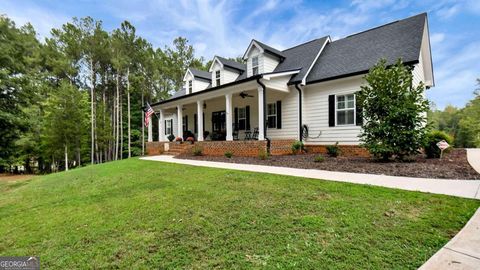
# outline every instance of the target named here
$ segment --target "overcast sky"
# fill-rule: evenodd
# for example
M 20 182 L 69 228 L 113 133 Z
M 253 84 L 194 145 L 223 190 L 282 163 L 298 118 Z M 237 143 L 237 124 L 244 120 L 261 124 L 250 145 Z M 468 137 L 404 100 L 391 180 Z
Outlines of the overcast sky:
M 328 34 L 335 40 L 360 31 L 423 12 L 428 12 L 434 72 L 436 86 L 428 91 L 428 96 L 440 109 L 449 104 L 462 107 L 473 96 L 473 92 L 476 87 L 475 79 L 480 77 L 480 0 L 462 1 L 434 0 L 414 1 L 375 0 L 369 1 L 307 1 L 287 0 L 251 1 L 188 1 L 184 0 L 168 1 L 137 1 L 127 0 L 99 1 L 65 0 L 61 1 L 35 0 L 0 0 L 0 13 L 8 16 L 20 25 L 30 21 L 36 29 L 40 38 L 48 37 L 51 27 L 57 28 L 73 17 L 90 16 L 98 20 L 102 20 L 106 29 L 111 30 L 119 26 L 123 20 L 129 20 L 137 29 L 137 33 L 147 39 L 156 47 L 163 47 L 170 44 L 175 37 L 180 36 L 186 37 L 195 47 L 197 56 L 203 56 L 208 60 L 214 55 L 221 55 L 227 57 L 242 55 L 253 37 L 278 49 L 284 49 Z

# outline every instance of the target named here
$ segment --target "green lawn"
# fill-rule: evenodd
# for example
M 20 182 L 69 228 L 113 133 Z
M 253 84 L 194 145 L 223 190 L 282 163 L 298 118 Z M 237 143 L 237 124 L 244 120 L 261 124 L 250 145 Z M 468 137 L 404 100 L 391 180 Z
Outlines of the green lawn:
M 302 268 L 363 269 L 413 269 L 419 266 L 449 240 L 467 221 L 480 205 L 479 201 L 366 186 L 264 174 L 195 167 L 131 159 L 54 174 L 15 184 L 0 182 L 0 255 L 39 255 L 43 268 L 147 268 L 228 269 L 265 268 L 298 269 Z

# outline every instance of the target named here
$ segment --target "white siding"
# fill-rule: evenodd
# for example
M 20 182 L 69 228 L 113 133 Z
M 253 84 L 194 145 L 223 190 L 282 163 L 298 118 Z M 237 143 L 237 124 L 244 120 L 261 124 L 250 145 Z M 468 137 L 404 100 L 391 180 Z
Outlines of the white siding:
M 299 135 L 298 134 L 299 127 L 298 125 L 299 121 L 298 100 L 298 94 L 297 89 L 291 88 L 289 93 L 283 93 L 276 91 L 267 91 L 267 103 L 274 103 L 279 100 L 281 101 L 281 109 L 282 129 L 267 129 L 267 137 L 271 139 L 298 139 Z
M 189 80 L 192 80 L 192 93 L 193 93 L 204 90 L 208 87 L 209 83 L 205 81 L 196 79 L 192 76 L 190 72 L 187 72 L 184 82 L 184 87 L 188 94 L 188 84 Z
M 212 69 L 212 87 L 216 87 L 216 71 L 220 70 L 220 83 L 221 85 L 229 83 L 235 81 L 239 75 L 239 73 L 224 69 L 222 67 L 217 61 L 213 66 Z
M 279 63 L 279 62 L 278 58 L 275 57 L 268 54 L 263 54 L 263 58 L 262 56 L 263 62 L 263 72 L 261 73 L 266 73 L 273 72 Z
M 345 94 L 354 93 L 360 90 L 360 86 L 362 82 L 361 76 L 350 78 L 321 83 L 306 86 L 303 91 L 304 95 L 303 112 L 303 124 L 308 125 L 310 137 L 317 137 L 321 131 L 321 136 L 317 138 L 309 138 L 305 141 L 308 143 L 329 144 L 333 144 L 338 141 L 341 144 L 358 144 L 359 140 L 358 136 L 361 129 L 359 126 L 347 126 L 329 127 L 328 122 L 328 96 L 334 94 Z
M 248 57 L 247 62 L 247 77 L 249 77 L 253 75 L 252 68 L 252 57 L 257 56 L 258 56 L 259 72 L 260 74 L 265 73 L 272 72 L 276 67 L 279 63 L 278 59 L 268 54 L 262 53 L 259 49 L 254 46 L 253 46 L 251 50 L 249 52 L 247 56 Z
M 173 120 L 172 128 L 173 132 L 173 135 L 176 137 L 178 133 L 177 126 L 177 118 L 176 113 L 166 113 L 165 116 L 165 121 Z M 168 140 L 167 137 L 169 134 L 166 134 L 165 137 L 166 140 Z
M 416 86 L 421 82 L 423 82 L 425 83 L 424 71 L 423 66 L 423 61 L 422 56 L 420 53 L 419 62 L 419 63 L 415 65 L 413 71 L 412 70 L 413 76 L 413 85 Z

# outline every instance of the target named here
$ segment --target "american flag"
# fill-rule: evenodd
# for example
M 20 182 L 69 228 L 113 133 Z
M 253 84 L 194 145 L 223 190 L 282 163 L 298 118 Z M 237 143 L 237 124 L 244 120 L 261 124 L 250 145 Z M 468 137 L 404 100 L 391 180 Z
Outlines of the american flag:
M 149 119 L 152 114 L 154 114 L 154 110 L 151 107 L 147 101 L 147 103 L 145 109 L 145 118 L 144 120 L 145 126 L 148 126 L 149 122 Z

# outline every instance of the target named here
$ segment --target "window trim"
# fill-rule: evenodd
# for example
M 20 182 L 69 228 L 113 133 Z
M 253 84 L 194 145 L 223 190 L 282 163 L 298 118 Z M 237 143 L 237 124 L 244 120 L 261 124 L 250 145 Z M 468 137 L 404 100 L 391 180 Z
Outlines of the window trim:
M 335 126 L 343 127 L 346 126 L 356 126 L 356 94 L 354 93 L 344 93 L 346 94 L 335 95 L 335 105 L 334 103 L 335 109 Z M 336 112 L 343 111 L 349 111 L 352 110 L 353 112 L 353 123 L 351 124 L 345 123 L 347 124 L 338 124 L 338 113 Z M 350 108 L 338 109 L 338 98 L 339 96 L 343 96 L 345 97 L 349 95 L 353 95 L 353 99 L 354 103 L 353 108 Z M 347 106 L 347 99 L 345 99 L 345 106 Z
M 188 94 L 191 94 L 193 91 L 193 80 L 189 80 L 188 83 Z
M 246 107 L 238 107 L 238 117 L 237 121 L 238 119 L 237 125 L 238 125 L 237 129 L 239 130 L 246 130 L 247 128 L 247 118 Z M 242 129 L 240 127 L 240 121 L 242 120 L 246 121 L 245 122 L 244 128 Z M 240 115 L 240 110 L 243 110 L 244 112 L 244 116 L 242 117 L 240 117 L 241 113 Z
M 267 128 L 272 129 L 276 129 L 277 127 L 277 122 L 278 112 L 277 103 L 275 102 L 271 103 L 267 103 L 267 113 L 266 118 L 267 124 Z M 275 117 L 274 126 L 275 127 L 269 127 L 270 123 L 269 121 L 269 117 L 273 117 L 273 116 Z M 269 114 L 269 112 L 268 107 L 272 104 L 275 109 L 275 114 Z
M 166 120 L 165 134 L 166 133 L 168 135 L 173 134 L 173 129 L 171 119 L 170 119 Z
M 215 73 L 215 78 L 216 86 L 222 85 L 221 84 L 221 77 L 220 70 L 216 70 Z
M 257 55 L 253 56 L 252 57 L 252 76 L 260 74 L 259 73 L 259 56 Z M 254 59 L 256 59 L 256 65 L 254 65 Z M 256 74 L 255 71 L 255 67 L 257 70 Z

